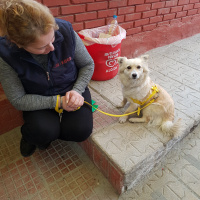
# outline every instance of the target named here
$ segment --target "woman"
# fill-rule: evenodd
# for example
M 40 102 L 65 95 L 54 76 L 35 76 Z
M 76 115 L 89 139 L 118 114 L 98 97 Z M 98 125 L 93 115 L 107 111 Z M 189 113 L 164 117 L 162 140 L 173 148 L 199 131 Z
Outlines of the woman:
M 22 138 L 20 144 L 20 149 L 22 156 L 26 157 L 32 155 L 35 151 L 37 147 L 41 149 L 46 149 L 53 140 L 60 139 L 70 141 L 80 142 L 86 140 L 92 132 L 93 125 L 92 112 L 90 107 L 84 104 L 84 100 L 91 103 L 91 98 L 89 90 L 87 86 L 92 76 L 94 69 L 94 63 L 78 35 L 74 32 L 70 23 L 63 20 L 54 18 L 47 7 L 33 0 L 4 0 L 0 5 L 0 81 L 8 99 L 15 108 L 23 111 L 24 124 L 21 128 Z

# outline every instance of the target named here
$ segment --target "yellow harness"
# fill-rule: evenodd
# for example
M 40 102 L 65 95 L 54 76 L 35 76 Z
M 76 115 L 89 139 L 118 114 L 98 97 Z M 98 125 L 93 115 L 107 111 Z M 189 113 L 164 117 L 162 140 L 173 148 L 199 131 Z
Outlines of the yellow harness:
M 106 115 L 114 117 L 120 117 L 127 116 L 132 114 L 137 113 L 138 117 L 140 114 L 141 110 L 142 110 L 148 106 L 153 103 L 158 96 L 156 97 L 154 97 L 159 91 L 156 85 L 151 87 L 152 91 L 152 92 L 145 101 L 142 102 L 136 99 L 131 98 L 131 100 L 135 103 L 139 104 L 140 105 L 145 105 L 143 104 L 147 103 L 146 105 L 141 108 L 142 107 L 137 107 L 139 108 L 135 111 L 130 113 L 120 115 L 110 114 L 102 111 L 96 108 L 92 105 L 89 103 L 85 101 L 83 102 L 89 105 L 95 109 L 96 110 Z M 151 100 L 149 99 L 154 98 Z M 150 101 L 149 102 L 149 103 L 146 102 Z
M 152 91 L 152 92 L 146 100 L 142 102 L 136 99 L 131 98 L 131 100 L 135 103 L 140 104 L 138 105 L 143 105 L 151 99 L 155 94 L 159 92 L 159 91 L 156 85 L 151 87 Z M 154 102 L 155 99 L 156 98 L 152 99 Z

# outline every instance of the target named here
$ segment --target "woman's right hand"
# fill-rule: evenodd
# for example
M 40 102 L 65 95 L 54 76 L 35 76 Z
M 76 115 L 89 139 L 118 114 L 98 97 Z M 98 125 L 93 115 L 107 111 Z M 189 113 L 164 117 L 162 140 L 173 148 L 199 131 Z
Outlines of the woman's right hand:
M 68 112 L 73 111 L 76 109 L 72 107 L 69 107 L 66 102 L 66 96 L 62 96 L 61 99 L 62 97 L 62 109 L 68 111 Z
M 75 111 L 76 110 L 84 104 L 84 99 L 80 94 L 75 91 L 72 90 L 68 92 L 67 91 L 66 95 L 61 97 L 62 99 L 62 108 L 65 110 L 69 112 L 71 111 Z

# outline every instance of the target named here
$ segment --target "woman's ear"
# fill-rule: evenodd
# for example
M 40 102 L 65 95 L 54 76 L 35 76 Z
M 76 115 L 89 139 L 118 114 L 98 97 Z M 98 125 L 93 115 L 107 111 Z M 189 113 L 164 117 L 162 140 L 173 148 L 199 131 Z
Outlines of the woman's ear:
M 15 44 L 18 48 L 22 48 L 22 46 L 18 45 L 15 41 L 11 40 L 11 42 Z

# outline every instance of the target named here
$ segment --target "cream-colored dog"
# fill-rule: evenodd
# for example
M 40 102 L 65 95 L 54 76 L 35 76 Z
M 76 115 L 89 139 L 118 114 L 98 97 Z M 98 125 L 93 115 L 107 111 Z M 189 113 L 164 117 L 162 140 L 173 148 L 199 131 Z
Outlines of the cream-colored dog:
M 121 103 L 118 107 L 124 107 L 127 102 L 131 103 L 128 108 L 125 112 L 125 114 L 130 113 L 136 110 L 140 107 L 141 111 L 142 117 L 137 117 L 129 118 L 129 122 L 148 122 L 150 125 L 159 126 L 164 133 L 168 135 L 172 136 L 180 134 L 181 128 L 181 118 L 175 123 L 173 123 L 174 117 L 174 104 L 173 100 L 169 94 L 160 86 L 154 83 L 149 76 L 149 70 L 147 61 L 149 56 L 145 55 L 138 58 L 130 59 L 125 58 L 127 57 L 118 57 L 119 69 L 119 77 L 122 84 L 123 101 Z M 124 116 L 119 118 L 119 123 L 124 123 L 128 118 L 128 116 Z

